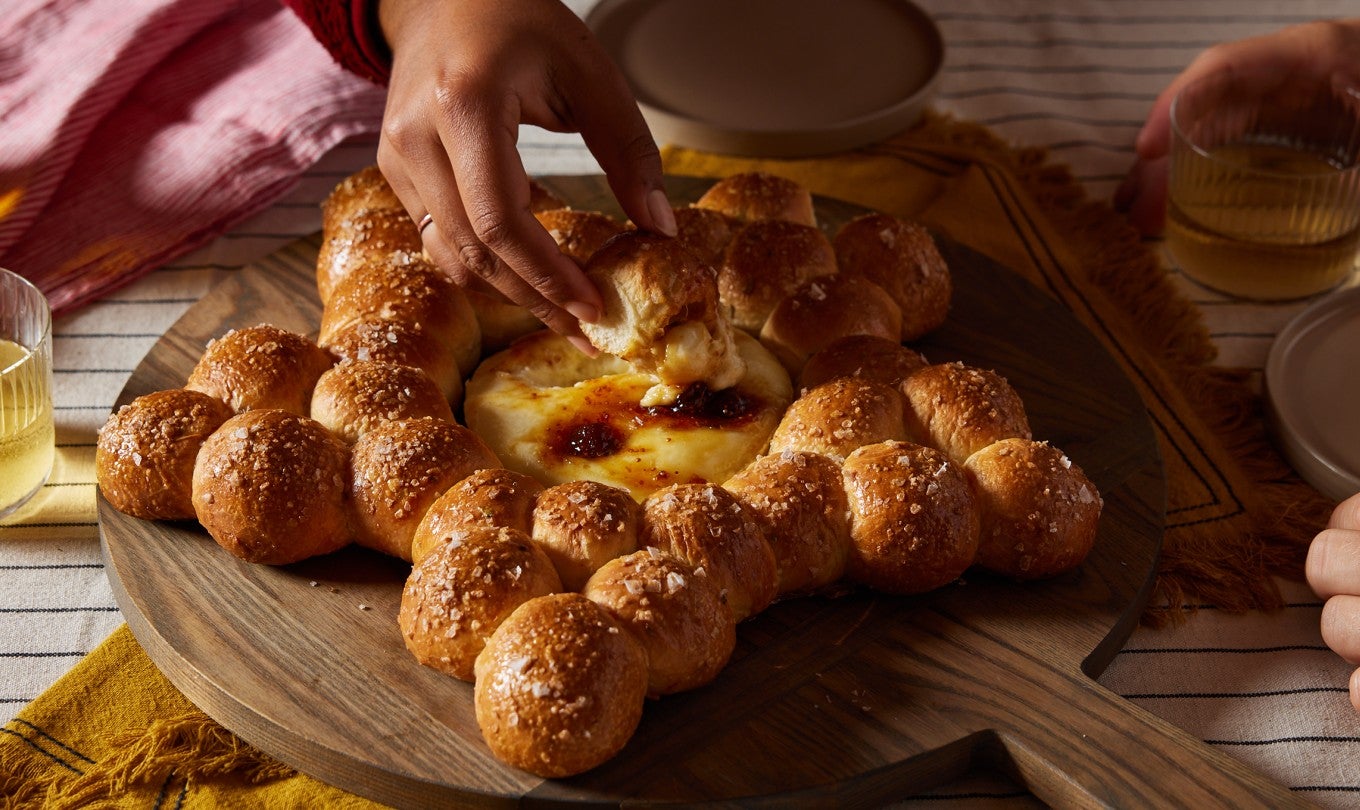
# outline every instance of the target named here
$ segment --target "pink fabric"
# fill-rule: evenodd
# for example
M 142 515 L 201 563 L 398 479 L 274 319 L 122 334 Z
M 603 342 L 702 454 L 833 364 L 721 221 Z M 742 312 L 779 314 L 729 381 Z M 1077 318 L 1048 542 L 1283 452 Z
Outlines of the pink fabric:
M 302 22 L 275 0 L 5 0 L 6 12 L 0 16 L 0 264 L 27 276 L 45 291 L 58 312 L 71 309 L 121 285 L 216 236 L 287 192 L 306 168 L 343 138 L 378 129 L 385 91 L 339 68 Z

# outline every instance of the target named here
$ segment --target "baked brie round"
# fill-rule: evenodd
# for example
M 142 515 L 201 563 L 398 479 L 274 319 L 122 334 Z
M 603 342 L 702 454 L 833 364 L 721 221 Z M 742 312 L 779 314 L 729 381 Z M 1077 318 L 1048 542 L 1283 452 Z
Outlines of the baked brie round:
M 532 476 L 547 485 L 576 480 L 593 480 L 627 490 L 637 501 L 663 486 L 679 483 L 722 482 L 766 450 L 772 432 L 793 398 L 792 383 L 780 363 L 755 339 L 743 333 L 735 334 L 735 346 L 746 367 L 745 375 L 732 387 L 712 391 L 701 383 L 689 385 L 674 402 L 658 405 L 641 404 L 659 379 L 608 353 L 589 358 L 563 338 L 544 330 L 525 337 L 482 363 L 467 385 L 464 416 L 468 426 L 482 437 L 507 467 Z

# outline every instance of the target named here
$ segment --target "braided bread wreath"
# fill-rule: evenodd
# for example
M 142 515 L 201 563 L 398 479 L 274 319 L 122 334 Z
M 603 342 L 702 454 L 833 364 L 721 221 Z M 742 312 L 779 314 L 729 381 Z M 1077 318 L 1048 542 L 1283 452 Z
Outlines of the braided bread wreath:
M 519 309 L 460 289 L 423 257 L 417 232 L 375 167 L 340 182 L 326 202 L 316 282 L 324 307 L 316 340 L 266 324 L 230 331 L 210 343 L 183 387 L 140 396 L 113 414 L 99 433 L 96 460 L 100 490 L 115 509 L 148 520 L 196 519 L 221 547 L 245 561 L 278 566 L 335 551 L 352 542 L 412 563 L 397 618 L 406 647 L 422 664 L 473 683 L 476 720 L 492 753 L 507 764 L 544 777 L 573 776 L 609 760 L 625 745 L 641 719 L 645 700 L 700 687 L 718 677 L 736 645 L 736 625 L 780 599 L 856 586 L 914 595 L 947 585 L 975 566 L 1023 580 L 1050 577 L 1078 566 L 1092 546 L 1103 502 L 1093 483 L 1059 449 L 1032 438 L 1023 403 L 1003 376 L 958 362 L 933 364 L 905 344 L 940 326 L 949 311 L 951 276 L 929 234 L 919 225 L 873 212 L 851 219 L 830 238 L 817 228 L 810 194 L 792 180 L 748 173 L 717 181 L 695 204 L 677 209 L 678 239 L 646 235 L 597 212 L 571 209 L 536 184 L 535 215 L 602 290 L 605 315 L 583 331 L 602 353 L 588 358 Z

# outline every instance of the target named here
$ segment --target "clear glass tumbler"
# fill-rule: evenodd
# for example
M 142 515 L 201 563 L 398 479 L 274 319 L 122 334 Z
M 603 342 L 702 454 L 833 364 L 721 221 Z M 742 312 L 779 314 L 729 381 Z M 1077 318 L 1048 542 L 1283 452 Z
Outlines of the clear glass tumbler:
M 1287 300 L 1308 297 L 1334 288 L 1352 273 L 1360 241 L 1360 90 L 1339 80 L 1319 81 L 1283 74 L 1258 74 L 1224 71 L 1188 85 L 1174 99 L 1171 110 L 1172 144 L 1165 239 L 1168 251 L 1187 276 L 1217 291 L 1251 300 Z
M 23 277 L 0 268 L 0 517 L 7 516 L 28 501 L 46 482 L 53 467 L 55 450 L 52 389 L 52 320 L 48 302 L 40 291 Z

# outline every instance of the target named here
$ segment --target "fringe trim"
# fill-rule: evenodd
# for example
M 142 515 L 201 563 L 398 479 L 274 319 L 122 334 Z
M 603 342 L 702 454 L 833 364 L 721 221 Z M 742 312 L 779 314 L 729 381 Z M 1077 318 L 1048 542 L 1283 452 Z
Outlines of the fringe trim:
M 974 150 L 1011 169 L 1062 237 L 1079 246 L 1079 255 L 1089 257 L 1082 270 L 1100 290 L 1137 323 L 1147 325 L 1136 337 L 1178 383 L 1200 418 L 1214 432 L 1253 488 L 1248 501 L 1249 523 L 1243 536 L 1227 543 L 1212 535 L 1191 530 L 1169 530 L 1150 605 L 1142 620 L 1153 627 L 1178 622 L 1205 603 L 1230 612 L 1280 608 L 1284 604 L 1273 575 L 1301 581 L 1309 542 L 1324 525 L 1335 504 L 1299 478 L 1278 453 L 1267 435 L 1261 403 L 1249 385 L 1249 374 L 1209 365 L 1218 355 L 1198 310 L 1173 287 L 1158 259 L 1124 218 L 1104 203 L 1090 201 L 1065 165 L 1050 163 L 1045 149 L 1009 145 L 984 126 L 932 112 L 925 115 L 918 131 L 930 139 Z
M 39 807 L 55 810 L 113 806 L 122 795 L 137 789 L 157 789 L 173 777 L 194 784 L 228 779 L 254 785 L 294 776 L 298 772 L 252 747 L 202 713 L 194 711 L 174 718 L 156 721 L 144 730 L 125 733 L 110 740 L 111 755 L 78 775 L 43 766 L 39 761 L 22 759 L 17 763 L 0 761 L 0 794 L 7 809 Z

